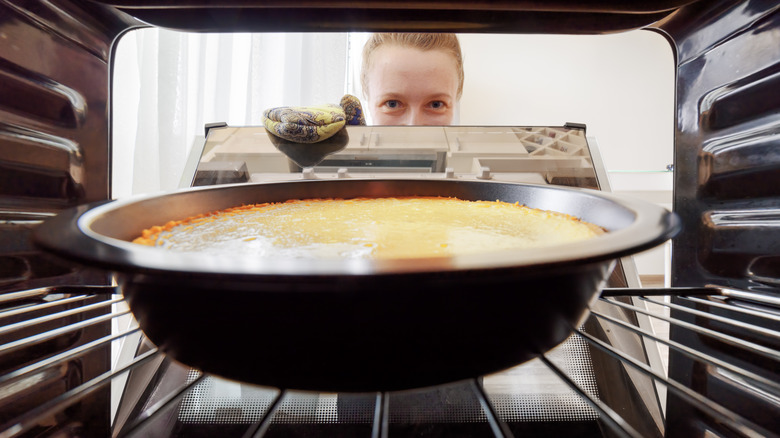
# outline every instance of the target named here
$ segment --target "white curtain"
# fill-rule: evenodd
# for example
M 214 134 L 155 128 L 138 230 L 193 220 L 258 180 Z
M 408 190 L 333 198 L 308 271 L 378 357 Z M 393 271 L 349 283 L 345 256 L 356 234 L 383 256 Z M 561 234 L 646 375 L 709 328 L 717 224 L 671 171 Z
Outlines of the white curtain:
M 310 34 L 280 34 L 274 33 L 252 34 L 193 34 L 151 28 L 132 31 L 124 36 L 117 47 L 114 65 L 112 92 L 112 191 L 115 198 L 136 194 L 171 190 L 177 187 L 192 145 L 203 141 L 205 123 L 225 122 L 232 126 L 260 125 L 263 110 L 277 106 L 306 105 L 338 102 L 345 92 L 354 92 L 352 84 L 348 84 L 349 35 L 344 33 Z

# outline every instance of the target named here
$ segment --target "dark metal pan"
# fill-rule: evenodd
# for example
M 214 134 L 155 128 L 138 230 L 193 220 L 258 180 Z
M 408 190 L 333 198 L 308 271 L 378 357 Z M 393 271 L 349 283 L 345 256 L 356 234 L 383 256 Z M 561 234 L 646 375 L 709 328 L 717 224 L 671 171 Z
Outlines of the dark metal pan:
M 39 245 L 65 257 L 115 271 L 119 285 L 144 333 L 171 357 L 204 371 L 240 381 L 286 388 L 328 391 L 363 391 L 394 390 L 433 385 L 486 374 L 517 365 L 560 344 L 587 318 L 589 303 L 597 298 L 617 258 L 656 246 L 674 235 L 680 226 L 675 215 L 653 204 L 588 190 L 487 181 L 440 179 L 339 179 L 206 187 L 76 208 L 63 213 L 39 226 L 34 236 Z M 500 251 L 488 254 L 412 260 L 344 260 L 252 259 L 167 251 L 129 243 L 144 228 L 193 215 L 244 204 L 306 198 L 332 197 L 339 198 L 398 196 L 451 196 L 469 200 L 499 200 L 567 213 L 607 229 L 608 233 L 593 240 L 526 251 Z

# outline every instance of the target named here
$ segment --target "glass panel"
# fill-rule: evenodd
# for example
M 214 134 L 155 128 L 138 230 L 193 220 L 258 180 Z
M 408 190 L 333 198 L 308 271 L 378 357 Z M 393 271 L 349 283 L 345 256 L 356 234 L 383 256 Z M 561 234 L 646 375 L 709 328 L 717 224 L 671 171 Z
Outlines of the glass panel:
M 433 173 L 452 172 L 447 176 L 455 178 L 480 176 L 502 181 L 563 185 L 597 189 L 598 185 L 590 149 L 583 129 L 564 127 L 441 127 L 401 126 L 387 127 L 347 126 L 337 135 L 323 142 L 312 144 L 298 144 L 282 140 L 272 135 L 263 127 L 224 127 L 210 129 L 191 182 L 195 186 L 229 183 L 303 179 L 304 168 L 310 168 L 318 178 L 336 178 L 356 174 L 361 177 L 397 175 L 418 177 Z

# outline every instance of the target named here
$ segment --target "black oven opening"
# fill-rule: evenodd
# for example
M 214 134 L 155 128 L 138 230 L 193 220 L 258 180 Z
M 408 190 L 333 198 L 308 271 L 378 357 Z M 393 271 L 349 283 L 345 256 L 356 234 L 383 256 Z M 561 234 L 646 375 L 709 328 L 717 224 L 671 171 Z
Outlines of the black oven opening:
M 0 253 L 0 436 L 584 436 L 776 436 L 779 402 L 780 318 L 776 272 L 778 173 L 777 142 L 778 106 L 770 91 L 777 82 L 776 32 L 780 23 L 777 6 L 728 0 L 652 2 L 640 6 L 606 1 L 605 10 L 556 2 L 543 12 L 529 2 L 496 11 L 461 2 L 300 9 L 275 3 L 227 2 L 219 8 L 203 8 L 201 2 L 160 2 L 153 8 L 136 1 L 59 1 L 27 5 L 0 0 Z M 140 194 L 204 185 L 288 180 L 411 177 L 486 180 L 609 189 L 671 208 L 681 217 L 683 233 L 654 253 L 622 259 L 588 315 L 565 342 L 529 361 L 499 372 L 437 386 L 401 391 L 338 393 L 251 385 L 204 373 L 172 359 L 143 333 L 109 272 L 50 254 L 32 243 L 37 228 L 58 213 Z M 268 141 L 257 117 L 268 106 L 335 102 L 345 93 L 360 95 L 357 57 L 366 31 L 402 26 L 411 30 L 447 30 L 462 34 L 467 83 L 454 126 L 393 128 L 373 126 L 351 128 L 345 149 L 314 156 L 281 151 Z M 256 357 L 263 358 L 262 338 L 285 336 L 284 325 L 259 335 Z M 285 75 L 278 64 L 320 76 Z M 306 341 L 327 341 L 327 326 Z M 498 59 L 505 68 L 491 68 L 488 59 Z

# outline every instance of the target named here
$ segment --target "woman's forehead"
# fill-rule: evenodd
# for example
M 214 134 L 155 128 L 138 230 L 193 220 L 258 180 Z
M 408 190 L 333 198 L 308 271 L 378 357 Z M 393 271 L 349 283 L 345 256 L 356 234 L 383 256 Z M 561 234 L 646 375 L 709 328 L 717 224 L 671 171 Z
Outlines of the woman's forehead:
M 418 49 L 396 46 L 389 46 L 380 48 L 374 53 L 368 79 L 368 84 L 372 94 L 376 93 L 400 93 L 406 90 L 426 90 L 432 94 L 438 93 L 454 95 L 457 90 L 458 75 L 456 62 L 453 56 L 447 52 L 440 50 L 433 50 L 423 51 Z
M 428 68 L 435 65 L 441 65 L 452 70 L 452 73 L 457 75 L 457 61 L 451 52 L 440 49 L 423 50 L 418 48 L 389 44 L 377 48 L 371 56 L 371 66 L 390 63 L 393 64 L 402 63 L 411 65 L 415 65 L 419 68 Z

